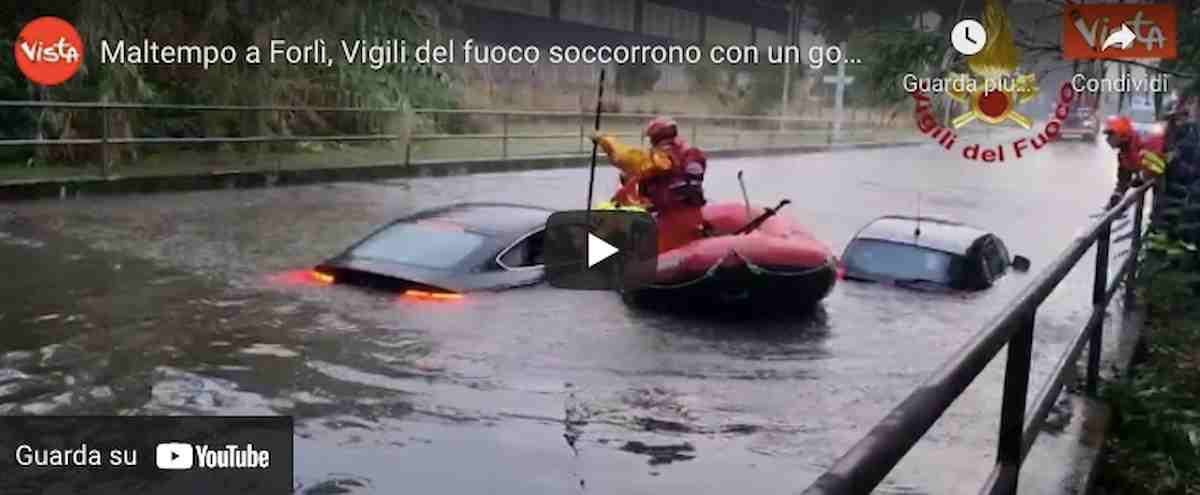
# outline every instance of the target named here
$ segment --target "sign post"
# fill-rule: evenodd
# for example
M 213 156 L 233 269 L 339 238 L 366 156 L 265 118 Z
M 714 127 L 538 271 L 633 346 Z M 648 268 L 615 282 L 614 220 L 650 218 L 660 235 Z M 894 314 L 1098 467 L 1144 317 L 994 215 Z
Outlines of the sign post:
M 827 84 L 835 84 L 835 107 L 832 139 L 836 142 L 840 141 L 841 135 L 842 124 L 844 117 L 844 97 L 846 85 L 853 83 L 854 79 L 852 76 L 848 77 L 845 73 L 847 62 L 843 59 L 838 65 L 838 69 L 837 76 L 825 76 L 822 81 Z M 841 53 L 845 53 L 844 43 L 841 47 Z

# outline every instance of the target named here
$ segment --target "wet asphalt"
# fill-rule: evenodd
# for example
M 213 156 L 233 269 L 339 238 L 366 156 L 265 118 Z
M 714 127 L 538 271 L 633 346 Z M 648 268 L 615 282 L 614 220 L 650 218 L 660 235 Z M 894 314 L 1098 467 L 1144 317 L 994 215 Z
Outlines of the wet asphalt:
M 559 290 L 544 285 L 500 293 L 472 294 L 460 302 L 414 301 L 348 287 L 314 285 L 302 273 L 384 222 L 419 209 L 462 201 L 523 202 L 561 209 L 584 207 L 586 168 L 265 189 L 55 200 L 0 205 L 0 414 L 276 414 L 296 416 L 296 493 L 582 493 L 667 494 L 726 493 L 784 494 L 800 491 L 972 336 L 1061 251 L 1099 209 L 1112 187 L 1116 160 L 1098 143 L 1062 142 L 1017 161 L 988 165 L 964 160 L 931 146 L 712 161 L 706 185 L 711 199 L 740 200 L 736 174 L 744 169 L 752 200 L 764 205 L 791 198 L 787 213 L 840 252 L 859 227 L 882 214 L 920 212 L 949 216 L 992 230 L 1034 264 L 1031 274 L 1011 274 L 989 291 L 973 294 L 930 294 L 865 283 L 841 282 L 813 315 L 760 318 L 693 318 L 626 307 L 613 293 Z M 974 493 L 993 463 L 1004 359 L 1002 353 L 880 488 L 885 493 Z M 1038 313 L 1032 389 L 1036 390 L 1090 310 L 1090 255 Z M 596 183 L 614 184 L 615 173 L 603 168 Z

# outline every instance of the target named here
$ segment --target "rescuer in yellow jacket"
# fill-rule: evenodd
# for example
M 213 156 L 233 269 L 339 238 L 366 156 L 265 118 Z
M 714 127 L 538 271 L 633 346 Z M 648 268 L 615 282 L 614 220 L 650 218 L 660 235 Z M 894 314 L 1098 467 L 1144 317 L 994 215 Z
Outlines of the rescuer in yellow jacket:
M 597 134 L 593 137 L 608 156 L 612 164 L 621 171 L 621 185 L 610 201 L 611 206 L 619 206 L 647 208 L 651 206 L 650 201 L 641 194 L 640 187 L 644 180 L 654 176 L 667 173 L 671 170 L 672 164 L 670 155 L 664 151 L 651 148 L 649 150 L 627 145 L 617 140 L 614 136 Z

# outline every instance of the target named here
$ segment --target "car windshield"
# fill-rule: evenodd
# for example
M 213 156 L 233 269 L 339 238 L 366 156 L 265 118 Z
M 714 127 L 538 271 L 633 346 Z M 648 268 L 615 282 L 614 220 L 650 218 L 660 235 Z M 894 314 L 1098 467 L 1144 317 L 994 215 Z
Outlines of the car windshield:
M 430 268 L 447 269 L 455 267 L 483 244 L 485 238 L 481 235 L 466 231 L 454 225 L 397 223 L 374 234 L 353 249 L 350 254 L 356 256 Z
M 899 280 L 917 280 L 949 285 L 953 282 L 951 268 L 955 256 L 946 252 L 923 247 L 886 241 L 867 239 L 858 239 L 853 242 L 848 250 L 844 261 L 849 269 L 862 274 Z

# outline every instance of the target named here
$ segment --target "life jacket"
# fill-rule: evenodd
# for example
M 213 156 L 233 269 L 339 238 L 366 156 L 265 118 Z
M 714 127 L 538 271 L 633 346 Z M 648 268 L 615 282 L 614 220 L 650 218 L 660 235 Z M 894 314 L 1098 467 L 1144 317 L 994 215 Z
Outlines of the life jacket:
M 1164 153 L 1166 134 L 1165 125 L 1160 123 L 1152 126 L 1146 131 L 1139 135 L 1140 144 L 1143 149 L 1160 153 Z
M 1166 152 L 1166 128 L 1165 124 L 1155 124 L 1147 133 L 1142 142 L 1143 148 L 1141 165 L 1143 169 L 1155 176 L 1161 176 L 1164 174 L 1169 158 Z
M 1118 151 L 1118 163 L 1121 168 L 1134 171 L 1141 171 L 1143 168 L 1141 162 L 1142 161 L 1141 152 L 1143 146 L 1140 134 L 1136 133 L 1130 133 L 1127 141 L 1121 145 Z
M 667 142 L 656 146 L 656 150 L 664 150 L 671 158 L 671 168 L 665 173 L 653 176 L 644 182 L 644 192 L 653 205 L 660 210 L 669 209 L 684 206 L 703 206 L 705 202 L 702 185 L 706 168 L 706 157 L 700 149 L 693 147 L 681 137 L 676 137 Z

